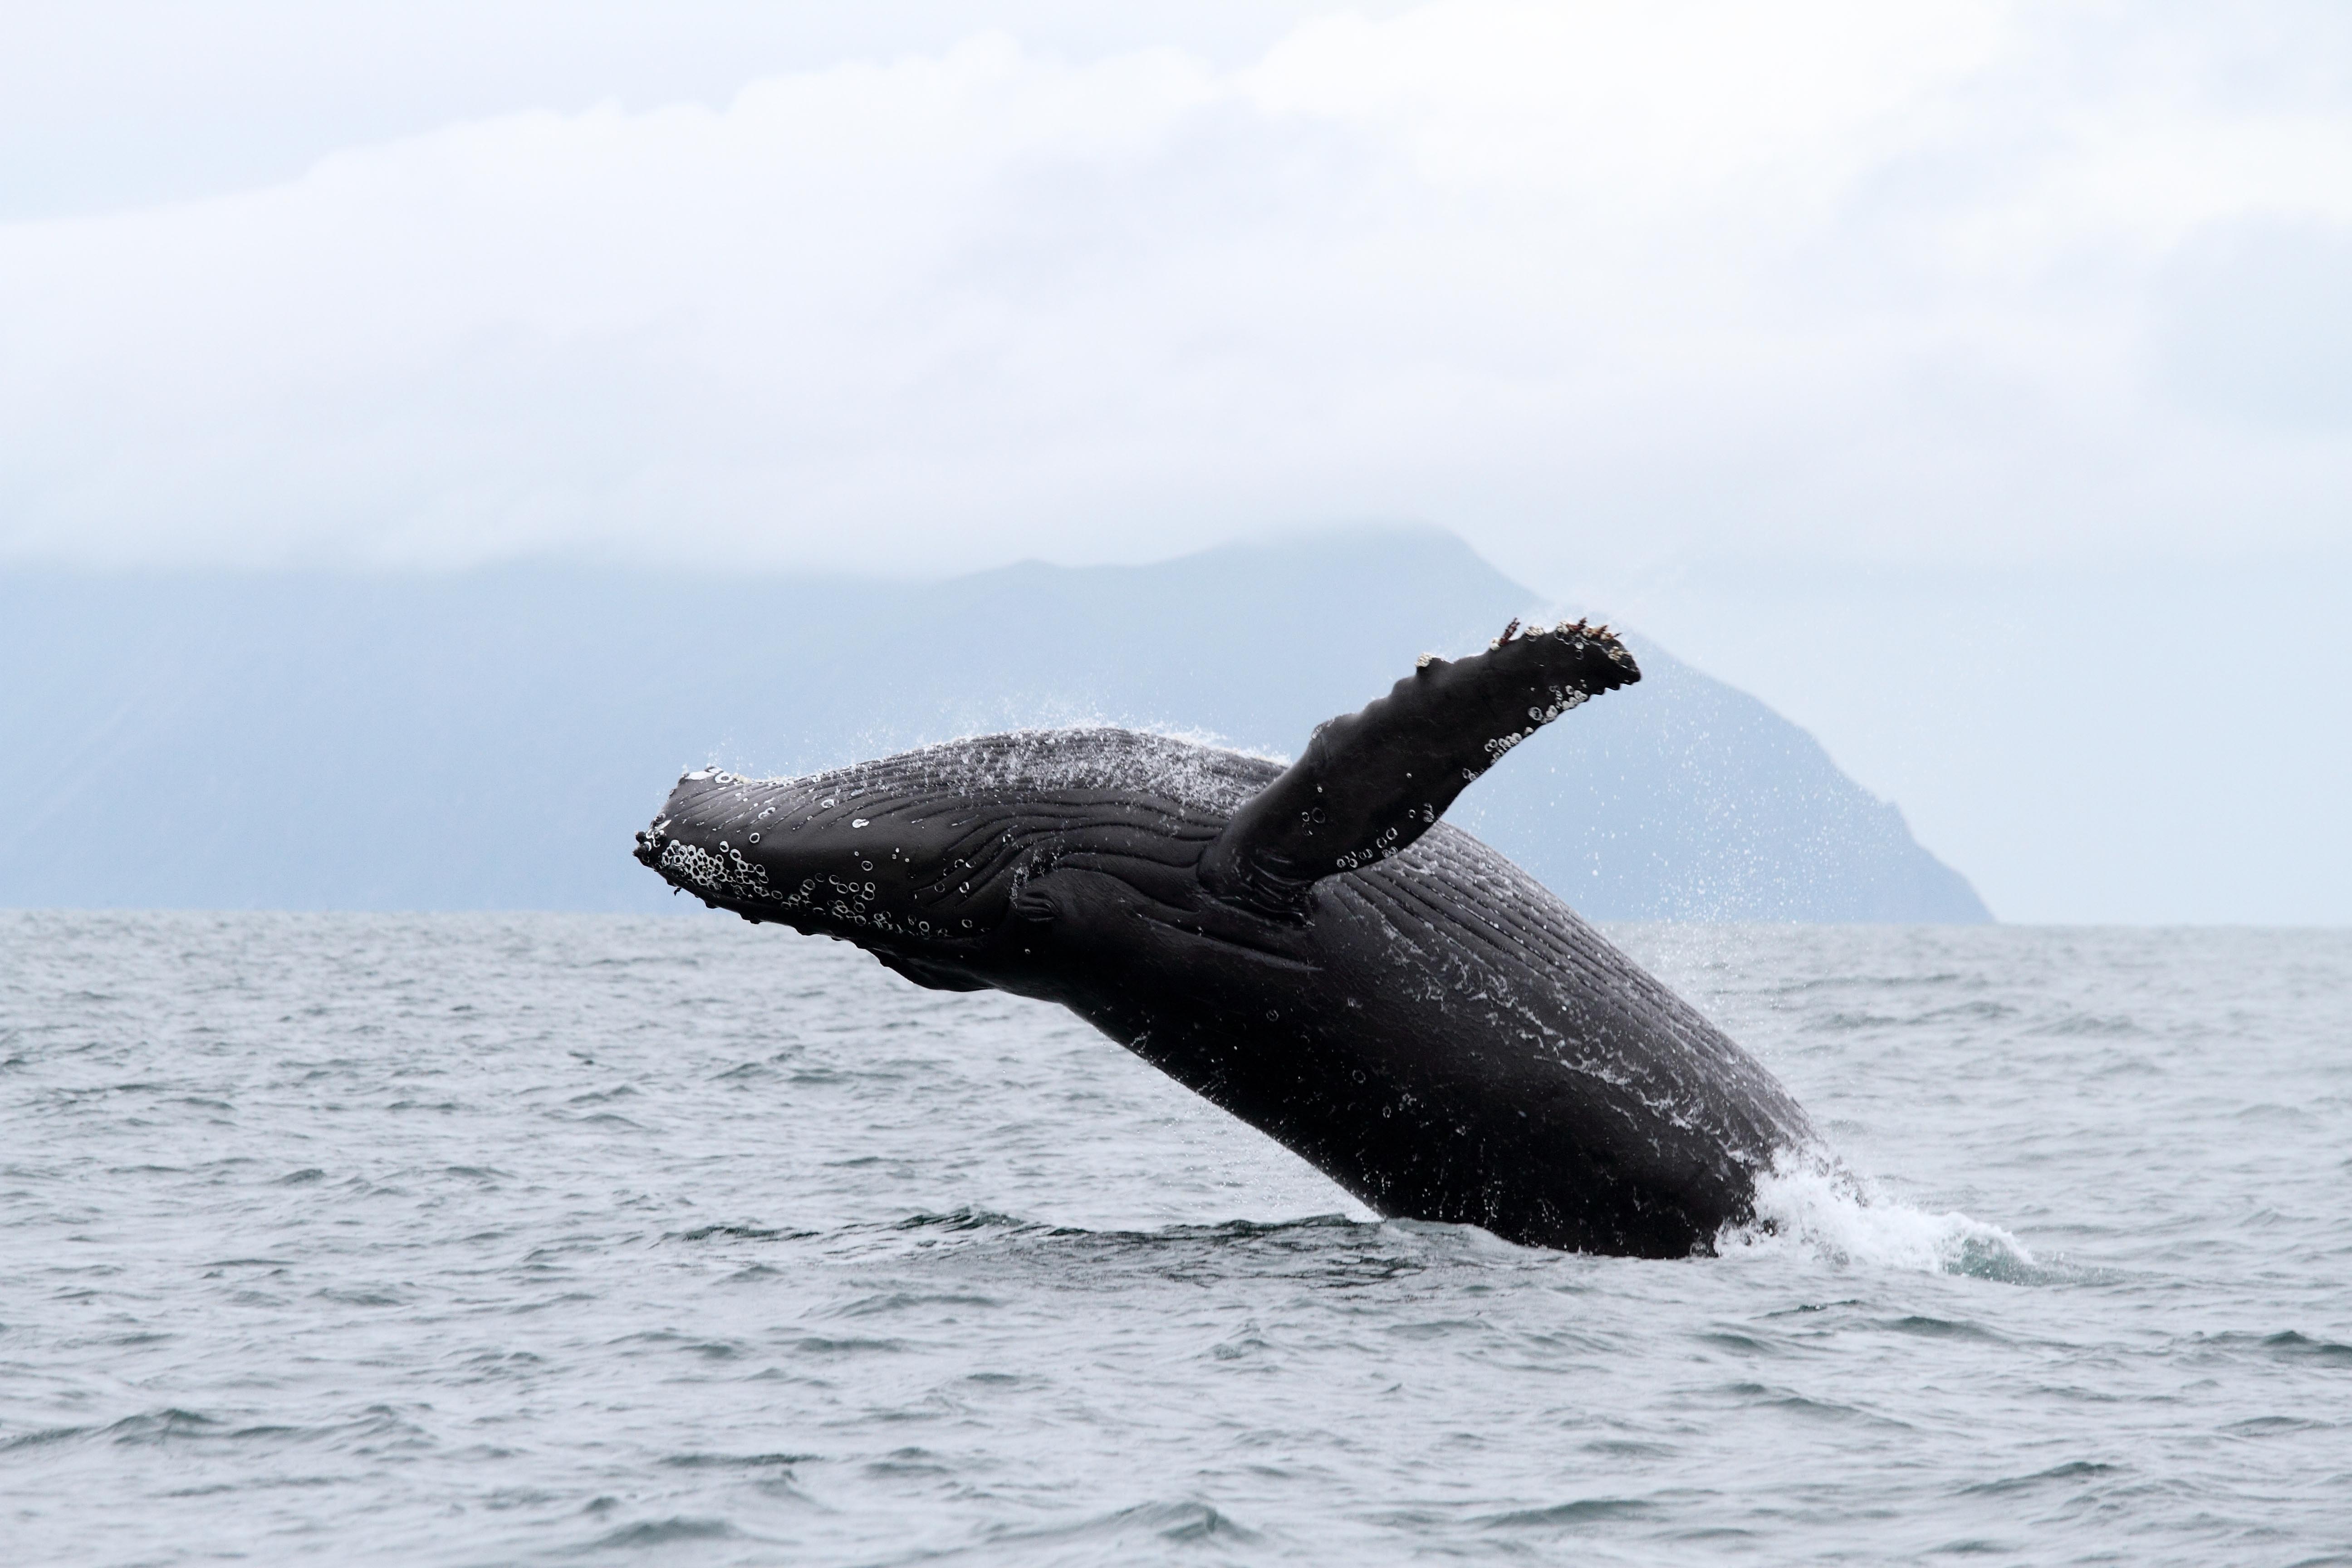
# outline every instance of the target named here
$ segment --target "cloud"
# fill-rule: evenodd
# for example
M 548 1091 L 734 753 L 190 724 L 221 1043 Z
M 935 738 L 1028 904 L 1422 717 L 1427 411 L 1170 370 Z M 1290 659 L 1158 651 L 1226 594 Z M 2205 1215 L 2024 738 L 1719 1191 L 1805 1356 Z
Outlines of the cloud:
M 2352 226 L 2259 217 L 2216 222 L 2192 234 L 2169 258 L 2155 293 L 2156 326 L 2152 340 L 2168 389 L 2188 407 L 2216 416 L 2293 430 L 2326 430 L 2352 425 Z
M 2211 549 L 2224 511 L 2233 548 L 2333 542 L 2352 490 L 2347 300 L 2331 278 L 2352 213 L 2352 91 L 2310 59 L 2326 13 L 2278 6 L 2245 16 L 1973 4 L 1744 5 L 1438 4 L 1385 19 L 1313 18 L 1237 66 L 1166 47 L 1071 60 L 991 34 L 930 55 L 772 76 L 714 107 L 511 113 L 334 153 L 290 182 L 222 197 L 0 227 L 0 554 L 90 560 L 458 562 L 553 549 L 710 562 L 952 568 L 1030 552 L 1128 559 L 1269 524 L 1372 515 L 1445 521 L 1514 552 L 1611 563 L 1768 550 L 1916 561 Z

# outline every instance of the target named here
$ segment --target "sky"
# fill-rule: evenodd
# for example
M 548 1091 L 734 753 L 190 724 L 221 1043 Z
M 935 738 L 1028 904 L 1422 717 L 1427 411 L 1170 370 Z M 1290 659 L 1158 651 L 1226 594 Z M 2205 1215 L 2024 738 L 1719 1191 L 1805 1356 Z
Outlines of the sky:
M 1365 521 L 1441 524 L 1535 589 L 1615 615 L 1803 723 L 2011 921 L 2352 922 L 2352 10 L 2338 5 L 1684 4 L 1180 5 L 10 4 L 0 97 L 0 563 L 447 568 L 521 556 L 934 574 L 1020 560 L 1143 561 L 1269 531 Z

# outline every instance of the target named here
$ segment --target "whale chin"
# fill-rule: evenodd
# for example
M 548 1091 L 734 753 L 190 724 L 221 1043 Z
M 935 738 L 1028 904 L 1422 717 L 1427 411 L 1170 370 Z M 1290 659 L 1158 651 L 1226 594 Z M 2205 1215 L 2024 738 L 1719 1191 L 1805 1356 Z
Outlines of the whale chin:
M 973 992 L 998 988 L 993 981 L 982 979 L 959 966 L 924 957 L 891 952 L 852 937 L 843 937 L 869 952 L 884 967 L 918 985 L 931 990 L 956 992 Z

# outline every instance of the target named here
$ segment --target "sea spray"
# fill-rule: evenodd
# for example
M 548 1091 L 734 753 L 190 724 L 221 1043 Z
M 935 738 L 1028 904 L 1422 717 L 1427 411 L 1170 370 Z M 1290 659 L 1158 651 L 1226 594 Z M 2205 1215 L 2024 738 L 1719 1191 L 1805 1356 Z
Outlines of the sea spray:
M 1715 1241 L 1719 1256 L 1804 1249 L 1839 1266 L 1904 1269 L 2028 1282 L 2043 1272 L 2028 1247 L 2003 1228 L 1956 1211 L 1928 1213 L 1888 1197 L 1826 1151 L 1781 1151 L 1757 1184 L 1755 1215 L 1748 1222 L 1725 1226 Z

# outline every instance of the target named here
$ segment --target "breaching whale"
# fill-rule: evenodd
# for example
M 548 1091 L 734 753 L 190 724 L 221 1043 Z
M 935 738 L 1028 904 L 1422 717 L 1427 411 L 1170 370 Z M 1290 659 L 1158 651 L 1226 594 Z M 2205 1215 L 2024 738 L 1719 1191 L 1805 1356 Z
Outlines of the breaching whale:
M 800 778 L 756 780 L 709 768 L 686 773 L 635 847 L 638 859 L 712 907 L 853 942 L 910 982 L 952 991 L 992 987 L 1063 1004 L 1184 1085 L 1297 1152 L 1382 1215 L 1479 1226 L 1518 1244 L 1655 1258 L 1708 1251 L 1720 1228 L 1752 1217 L 1757 1174 L 1813 1137 L 1803 1110 L 1761 1065 L 1511 861 L 1439 817 L 1465 787 L 1537 730 L 1597 695 L 1640 679 L 1633 657 L 1604 626 L 1518 627 L 1516 622 L 1484 653 L 1451 661 L 1428 656 L 1383 699 L 1320 726 L 1291 766 L 1159 735 L 1107 728 L 1023 731 L 951 742 Z

